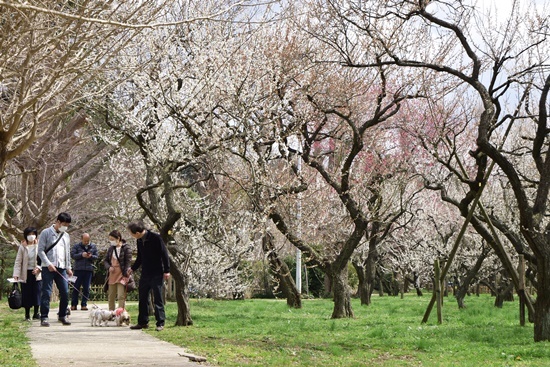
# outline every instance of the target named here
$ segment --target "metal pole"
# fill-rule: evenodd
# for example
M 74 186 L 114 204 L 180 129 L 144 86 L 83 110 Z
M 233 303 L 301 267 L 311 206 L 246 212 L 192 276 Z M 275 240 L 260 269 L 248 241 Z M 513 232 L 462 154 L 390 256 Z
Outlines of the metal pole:
M 301 250 L 297 248 L 296 251 L 296 284 L 297 292 L 301 294 L 302 292 L 302 276 L 301 272 L 302 264 L 302 254 Z M 302 212 L 301 197 L 301 193 L 298 193 L 297 210 L 296 218 L 297 220 L 297 233 L 299 238 L 301 238 L 301 220 Z M 297 167 L 299 176 L 301 172 L 301 159 L 300 155 L 297 155 Z

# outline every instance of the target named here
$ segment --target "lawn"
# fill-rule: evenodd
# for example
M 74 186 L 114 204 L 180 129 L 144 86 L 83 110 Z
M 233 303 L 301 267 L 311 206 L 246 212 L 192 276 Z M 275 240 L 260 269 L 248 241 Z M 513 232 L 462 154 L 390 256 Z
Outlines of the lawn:
M 14 311 L 9 309 L 7 299 L 4 297 L 0 303 L 0 366 L 5 367 L 29 367 L 36 366 L 31 355 L 31 349 L 27 339 L 25 333 L 30 323 L 24 320 L 24 311 L 20 310 Z
M 493 307 L 494 299 L 488 295 L 466 298 L 467 309 L 459 310 L 452 297 L 445 298 L 443 310 L 443 325 L 437 325 L 435 308 L 427 324 L 420 324 L 430 298 L 426 296 L 420 298 L 411 294 L 402 299 L 395 297 L 374 297 L 372 306 L 360 306 L 358 299 L 353 301 L 355 319 L 331 319 L 332 305 L 331 300 L 304 300 L 302 309 L 289 309 L 284 300 L 254 300 L 232 301 L 192 300 L 191 309 L 194 325 L 187 328 L 168 326 L 162 334 L 150 332 L 165 340 L 184 347 L 190 352 L 207 357 L 210 363 L 222 366 L 480 366 L 550 366 L 550 343 L 533 343 L 533 325 L 519 326 L 518 302 L 507 302 L 502 309 Z M 176 309 L 172 306 L 167 309 L 168 320 L 175 320 Z
M 358 300 L 353 300 L 355 318 L 331 320 L 332 304 L 331 300 L 303 300 L 303 309 L 289 309 L 284 300 L 241 300 L 237 301 L 191 300 L 191 313 L 195 325 L 188 327 L 173 327 L 177 309 L 174 303 L 167 304 L 167 326 L 161 334 L 151 329 L 145 331 L 155 336 L 183 347 L 189 352 L 206 357 L 210 365 L 229 366 L 471 366 L 550 366 L 550 342 L 533 343 L 533 325 L 519 326 L 517 302 L 507 302 L 501 310 L 493 307 L 494 299 L 487 295 L 466 298 L 467 308 L 459 311 L 452 297 L 445 298 L 443 310 L 443 325 L 437 324 L 434 310 L 427 325 L 420 323 L 429 301 L 429 296 L 420 297 L 410 294 L 403 299 L 396 297 L 374 297 L 372 306 L 361 307 Z M 24 336 L 25 322 L 4 303 L 0 307 L 0 344 L 0 366 L 22 366 L 19 361 L 32 359 L 29 346 Z M 137 319 L 137 307 L 130 304 L 129 309 L 133 319 Z

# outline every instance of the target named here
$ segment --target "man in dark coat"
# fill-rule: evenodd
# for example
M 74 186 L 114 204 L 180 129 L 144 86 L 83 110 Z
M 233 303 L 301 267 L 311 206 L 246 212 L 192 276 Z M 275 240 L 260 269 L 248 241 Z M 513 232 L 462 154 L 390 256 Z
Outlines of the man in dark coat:
M 147 328 L 149 320 L 148 311 L 149 292 L 153 292 L 154 313 L 156 320 L 156 330 L 159 331 L 163 330 L 165 322 L 165 313 L 162 292 L 164 281 L 169 279 L 170 275 L 170 263 L 167 249 L 160 235 L 146 229 L 145 225 L 140 221 L 130 223 L 127 227 L 131 236 L 136 239 L 137 249 L 137 256 L 136 260 L 129 270 L 130 274 L 141 267 L 141 275 L 139 281 L 139 306 L 138 321 L 136 325 L 129 327 L 133 330 Z

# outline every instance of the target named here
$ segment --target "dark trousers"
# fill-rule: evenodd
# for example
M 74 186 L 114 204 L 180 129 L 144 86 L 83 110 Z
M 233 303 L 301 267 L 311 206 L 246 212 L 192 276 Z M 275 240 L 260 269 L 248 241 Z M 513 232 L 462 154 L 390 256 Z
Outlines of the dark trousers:
M 164 326 L 165 320 L 165 313 L 162 295 L 162 288 L 164 283 L 162 273 L 160 276 L 146 277 L 141 276 L 139 283 L 139 303 L 138 324 L 145 325 L 149 323 L 149 297 L 151 291 L 153 295 L 154 313 L 157 326 Z
M 42 281 L 36 281 L 36 275 L 32 274 L 32 270 L 27 270 L 27 279 L 26 283 L 21 283 L 22 303 L 23 308 L 29 308 L 33 306 L 39 306 L 40 304 L 41 295 Z
M 65 269 L 57 268 L 57 272 L 50 272 L 47 267 L 42 267 L 42 286 L 40 310 L 42 320 L 47 319 L 50 309 L 50 299 L 54 281 L 57 286 L 59 293 L 59 313 L 57 317 L 62 318 L 66 316 L 68 303 L 68 286 L 66 270 Z
M 77 278 L 74 284 L 74 288 L 72 294 L 71 306 L 77 307 L 78 303 L 78 299 L 80 294 L 80 289 L 82 286 L 82 294 L 81 307 L 87 307 L 87 303 L 89 298 L 90 290 L 90 286 L 93 274 L 92 271 L 80 270 L 75 270 L 74 274 Z
M 36 280 L 36 276 L 32 274 L 32 270 L 28 270 L 26 283 L 21 283 L 22 305 L 25 309 L 25 317 L 30 319 L 30 311 L 33 306 L 34 308 L 34 315 L 38 315 L 39 306 L 41 301 L 41 296 L 42 280 Z

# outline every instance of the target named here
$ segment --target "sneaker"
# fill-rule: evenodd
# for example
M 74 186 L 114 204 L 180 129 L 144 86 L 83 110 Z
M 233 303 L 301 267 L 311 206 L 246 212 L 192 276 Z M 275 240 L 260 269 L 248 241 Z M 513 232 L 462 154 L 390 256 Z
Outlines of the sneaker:
M 86 311 L 89 309 L 85 306 L 82 306 L 81 309 L 82 311 Z
M 71 305 L 70 310 L 75 311 L 73 310 L 77 310 L 77 306 L 72 306 Z
M 148 324 L 138 324 L 131 326 L 130 329 L 137 330 L 142 329 L 146 329 L 148 328 Z
M 41 322 L 41 326 L 45 327 L 49 327 L 50 325 L 47 319 L 42 319 Z
M 40 319 L 40 314 L 34 314 L 32 318 L 34 320 L 36 320 Z
M 32 321 L 30 317 L 26 317 L 25 320 L 26 321 L 31 322 Z
M 71 321 L 70 323 L 65 317 L 62 317 L 58 318 L 58 321 L 64 325 L 71 325 Z
M 162 325 L 158 325 L 160 326 L 157 326 L 155 330 L 158 331 L 162 331 L 164 328 L 164 326 Z

